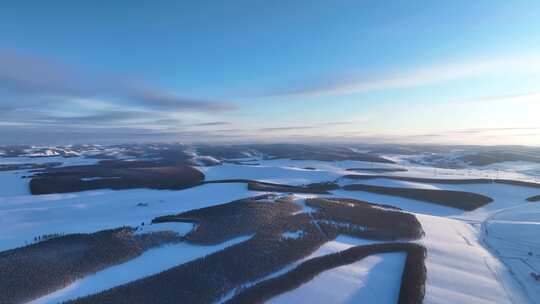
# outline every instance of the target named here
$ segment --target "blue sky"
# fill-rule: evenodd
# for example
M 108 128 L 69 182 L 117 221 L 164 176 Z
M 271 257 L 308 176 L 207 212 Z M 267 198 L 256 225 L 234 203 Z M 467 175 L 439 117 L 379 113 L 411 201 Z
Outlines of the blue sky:
M 341 141 L 540 145 L 540 2 L 532 1 L 310 1 L 3 1 L 0 16 L 0 143 L 46 143 L 144 141 Z

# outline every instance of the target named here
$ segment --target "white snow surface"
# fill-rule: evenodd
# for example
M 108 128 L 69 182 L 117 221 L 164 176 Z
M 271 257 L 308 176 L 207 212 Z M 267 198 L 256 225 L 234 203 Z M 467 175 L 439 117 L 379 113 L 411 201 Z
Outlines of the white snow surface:
M 250 179 L 268 182 L 296 185 L 329 181 L 333 181 L 344 175 L 353 173 L 350 171 L 346 171 L 347 168 L 373 166 L 373 164 L 359 161 L 344 161 L 328 162 L 304 160 L 275 159 L 277 160 L 260 160 L 258 165 L 248 165 L 224 164 L 220 166 L 204 167 L 196 167 L 200 170 L 204 172 L 207 180 L 236 179 Z M 388 167 L 388 164 L 377 164 L 377 167 Z M 304 169 L 308 167 L 316 168 L 314 170 Z
M 196 224 L 191 223 L 181 222 L 166 222 L 164 223 L 156 223 L 138 226 L 137 230 L 134 234 L 142 234 L 156 232 L 167 231 L 171 231 L 176 233 L 179 235 L 183 236 L 192 231 Z
M 527 203 L 517 206 L 504 209 L 494 214 L 482 223 L 482 236 L 485 243 L 506 265 L 512 269 L 514 276 L 518 282 L 523 288 L 530 298 L 540 302 L 540 283 L 533 278 L 531 274 L 540 274 L 540 204 L 536 203 Z
M 477 184 L 455 185 L 398 181 L 378 178 L 353 182 L 384 186 L 467 191 L 490 196 L 494 202 L 471 212 L 408 199 L 359 191 L 333 190 L 331 196 L 353 198 L 375 203 L 393 205 L 416 214 L 426 234 L 420 241 L 427 249 L 427 278 L 425 303 L 540 303 L 540 284 L 532 279 L 530 272 L 540 273 L 540 203 L 527 203 L 526 198 L 540 193 L 539 189 L 500 184 Z M 57 233 L 91 232 L 125 225 L 142 228 L 142 232 L 164 229 L 186 234 L 193 225 L 170 226 L 148 225 L 150 220 L 155 217 L 219 204 L 263 193 L 248 191 L 244 183 L 220 184 L 209 184 L 179 191 L 140 189 L 112 191 L 104 190 L 33 196 L 28 193 L 28 179 L 21 179 L 27 170 L 0 172 L 0 251 L 25 245 L 39 235 Z M 390 283 L 381 285 L 380 280 L 393 280 L 401 276 L 396 274 L 403 259 L 391 254 L 371 257 L 350 265 L 327 271 L 299 288 L 271 300 L 276 302 L 282 296 L 290 302 L 297 298 L 301 304 L 318 298 L 307 298 L 324 283 L 328 285 L 329 292 L 340 291 L 330 303 L 364 300 L 369 303 L 374 289 L 378 299 L 391 301 L 383 296 L 394 294 L 396 289 Z M 261 160 L 259 166 L 226 164 L 212 167 L 200 167 L 209 180 L 224 179 L 250 179 L 294 185 L 337 180 L 342 175 L 355 173 L 344 169 L 362 167 L 397 167 L 391 164 L 374 164 L 353 161 L 333 162 L 283 160 Z M 181 243 L 152 249 L 132 261 L 105 270 L 83 279 L 74 285 L 55 293 L 59 300 L 93 292 L 92 285 L 100 290 L 152 274 L 151 260 L 162 271 L 199 256 L 188 252 L 210 253 L 212 248 L 173 249 Z M 529 169 L 524 165 L 512 172 L 511 164 L 503 164 L 509 168 L 437 169 L 402 163 L 398 167 L 405 167 L 410 171 L 385 173 L 381 175 L 409 176 L 435 178 L 512 178 L 527 179 L 521 172 Z M 306 259 L 373 242 L 341 236 L 325 244 Z M 97 161 L 77 157 L 58 160 L 54 157 L 1 159 L 1 163 L 22 163 L 60 161 L 70 161 L 74 164 Z M 303 203 L 304 199 L 316 195 L 295 195 L 295 202 L 303 206 L 302 212 L 314 212 Z M 298 261 L 269 276 L 275 276 L 289 271 L 302 261 Z M 119 272 L 124 264 L 131 265 L 124 275 Z M 173 251 L 176 261 L 165 257 L 161 260 L 152 254 L 171 257 Z M 101 276 L 104 285 L 99 285 L 93 276 Z M 304 167 L 313 167 L 317 170 L 308 170 Z M 352 182 L 340 180 L 342 184 Z
M 406 253 L 388 253 L 383 254 L 372 255 L 351 264 L 328 270 L 318 275 L 310 281 L 291 291 L 282 294 L 268 301 L 267 303 L 277 304 L 284 303 L 310 303 L 314 304 L 339 303 L 372 303 L 391 304 L 396 303 L 399 295 L 400 285 Z
M 424 303 L 436 303 L 440 304 L 463 303 L 527 303 L 528 299 L 516 284 L 507 268 L 492 254 L 481 245 L 478 240 L 478 233 L 471 225 L 461 221 L 439 217 L 424 215 L 416 215 L 422 225 L 426 235 L 420 242 L 427 248 L 427 257 L 426 261 L 427 275 L 426 293 Z
M 29 195 L 29 179 L 23 179 L 22 176 L 26 175 L 26 171 L 18 170 L 20 171 L 6 171 L 0 172 L 0 197 L 7 197 L 21 195 Z
M 41 164 L 55 162 L 61 162 L 63 166 L 86 165 L 97 164 L 101 160 L 97 159 L 87 158 L 78 156 L 74 157 L 64 157 L 57 155 L 59 156 L 37 157 L 28 157 L 24 156 L 16 157 L 0 157 L 0 164 L 24 164 L 28 163 Z
M 296 231 L 287 231 L 282 233 L 282 238 L 287 239 L 297 239 L 304 235 L 304 233 L 302 230 L 298 230 Z
M 30 170 L 15 170 L 13 171 L 0 171 L 0 198 L 3 197 L 25 195 L 30 195 L 29 184 L 30 179 L 22 178 L 24 176 L 31 176 Z M 89 159 L 81 157 L 72 157 L 66 158 L 59 156 L 53 156 L 49 157 L 40 157 L 36 158 L 28 157 L 0 157 L 0 165 L 19 164 L 33 163 L 38 164 L 42 164 L 52 162 L 62 162 L 61 166 L 84 165 L 94 164 L 99 161 L 95 159 Z
M 32 242 L 34 237 L 45 234 L 62 233 L 87 233 L 124 226 L 136 227 L 144 223 L 148 224 L 154 217 L 172 214 L 194 209 L 206 207 L 260 194 L 260 192 L 248 191 L 245 184 L 238 184 L 208 184 L 179 191 L 143 189 L 119 190 L 120 191 L 107 190 L 87 191 L 74 193 L 42 195 L 37 196 L 27 195 L 4 196 L 0 197 L 0 226 L 2 230 L 0 237 L 0 250 L 15 248 Z M 147 204 L 147 206 L 136 206 L 140 203 Z

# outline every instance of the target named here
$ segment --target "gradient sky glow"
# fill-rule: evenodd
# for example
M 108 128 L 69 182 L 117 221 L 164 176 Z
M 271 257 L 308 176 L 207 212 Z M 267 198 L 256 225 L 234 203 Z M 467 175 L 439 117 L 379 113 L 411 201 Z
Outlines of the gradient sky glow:
M 540 1 L 361 1 L 252 1 L 54 1 L 4 1 L 0 10 L 0 144 L 159 141 L 233 142 L 254 141 L 338 141 L 540 145 Z

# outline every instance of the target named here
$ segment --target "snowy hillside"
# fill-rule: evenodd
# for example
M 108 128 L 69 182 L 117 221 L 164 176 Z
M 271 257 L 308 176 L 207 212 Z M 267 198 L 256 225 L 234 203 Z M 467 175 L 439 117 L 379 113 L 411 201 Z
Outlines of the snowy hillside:
M 82 298 L 80 303 L 93 303 L 102 297 L 111 297 L 147 282 L 151 284 L 164 276 L 173 277 L 175 271 L 188 271 L 190 263 L 199 263 L 257 243 L 267 226 L 255 228 L 243 224 L 244 219 L 239 215 L 216 235 L 206 239 L 201 229 L 216 229 L 204 224 L 205 214 L 219 211 L 215 216 L 229 212 L 227 208 L 255 208 L 244 221 L 265 212 L 277 217 L 268 222 L 288 226 L 277 237 L 276 244 L 296 244 L 315 237 L 303 246 L 308 249 L 294 260 L 280 263 L 217 291 L 213 302 L 234 302 L 272 281 L 289 280 L 287 274 L 321 258 L 353 248 L 402 242 L 421 245 L 426 251 L 425 262 L 426 273 L 423 303 L 540 303 L 540 282 L 535 278 L 540 272 L 540 204 L 526 200 L 540 193 L 540 185 L 534 183 L 534 179 L 512 171 L 512 167 L 495 171 L 493 167 L 466 169 L 444 169 L 415 164 L 389 155 L 397 163 L 378 163 L 349 160 L 326 161 L 316 160 L 264 159 L 257 155 L 250 155 L 249 164 L 225 162 L 212 156 L 204 157 L 192 153 L 185 161 L 197 160 L 197 169 L 204 174 L 205 181 L 223 181 L 214 183 L 205 183 L 184 189 L 153 189 L 139 188 L 119 190 L 102 189 L 87 191 L 32 195 L 29 186 L 31 178 L 21 178 L 36 173 L 27 169 L 0 171 L 0 261 L 11 254 L 23 254 L 25 249 L 73 234 L 89 234 L 125 226 L 135 229 L 132 237 L 147 236 L 160 231 L 171 231 L 182 240 L 152 247 L 127 258 L 93 270 L 27 302 L 32 303 L 56 303 L 97 294 L 95 298 Z M 278 290 L 287 290 L 269 298 L 268 303 L 402 303 L 400 298 L 407 256 L 405 251 L 373 254 L 317 273 L 301 284 Z M 375 207 L 385 212 L 407 213 L 417 219 L 423 231 L 421 237 L 387 238 L 362 237 L 368 230 L 369 222 L 347 223 L 322 218 L 321 207 L 308 200 L 315 198 L 343 199 L 347 198 L 384 205 Z M 324 182 L 335 183 L 336 187 L 325 194 L 307 193 L 281 193 L 245 202 L 240 199 L 268 194 L 264 191 L 251 191 L 243 180 L 298 186 Z M 43 156 L 30 151 L 25 155 L 0 158 L 0 164 L 44 162 L 45 158 L 63 163 L 61 167 L 98 164 L 97 160 L 76 155 L 63 155 L 46 149 Z M 439 190 L 454 194 L 471 193 L 489 198 L 490 202 L 469 210 L 432 197 Z M 357 190 L 347 186 L 360 184 L 379 187 L 376 192 Z M 354 202 L 325 200 L 330 208 L 334 204 L 357 208 Z M 402 190 L 403 195 L 381 193 L 389 189 L 413 189 L 415 196 L 410 196 L 408 191 Z M 279 216 L 298 221 L 281 224 Z M 326 226 L 337 230 L 335 237 L 329 236 Z M 506 182 L 519 179 L 530 184 Z M 357 231 L 357 236 L 342 231 Z M 231 233 L 217 238 L 225 230 Z M 222 219 L 215 217 L 208 225 Z M 265 209 L 281 206 L 287 209 Z M 359 179 L 348 175 L 363 175 Z M 397 206 L 402 211 L 391 211 Z M 164 224 L 155 219 L 166 219 Z

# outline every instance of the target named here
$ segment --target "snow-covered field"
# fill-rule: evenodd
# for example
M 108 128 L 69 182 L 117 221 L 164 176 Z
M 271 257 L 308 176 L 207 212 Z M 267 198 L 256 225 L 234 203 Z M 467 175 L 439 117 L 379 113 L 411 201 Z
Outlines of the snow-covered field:
M 427 249 L 427 279 L 425 303 L 527 303 L 527 299 L 512 278 L 510 273 L 498 259 L 481 245 L 478 239 L 479 235 L 478 230 L 469 224 L 456 220 L 426 215 L 417 215 L 427 235 L 420 241 Z
M 534 281 L 531 275 L 540 273 L 540 205 L 537 203 L 530 203 L 499 210 L 482 223 L 483 240 L 488 247 L 492 249 L 505 264 L 512 269 L 515 276 L 518 282 L 529 296 L 531 299 L 540 299 L 540 289 L 538 286 L 540 282 Z
M 500 184 L 444 184 L 409 182 L 379 178 L 353 182 L 380 186 L 456 190 L 478 193 L 494 198 L 494 202 L 471 212 L 410 199 L 358 191 L 334 190 L 330 196 L 354 198 L 370 202 L 393 205 L 416 214 L 426 234 L 420 241 L 427 249 L 427 278 L 425 303 L 540 303 L 540 282 L 535 281 L 530 274 L 540 272 L 540 204 L 527 202 L 526 198 L 540 193 L 540 189 Z M 28 190 L 28 179 L 21 179 L 28 171 L 0 171 L 0 251 L 15 248 L 33 242 L 34 237 L 46 234 L 60 233 L 91 232 L 127 225 L 135 227 L 140 226 L 143 232 L 162 229 L 156 225 L 148 226 L 150 220 L 155 217 L 223 203 L 262 193 L 249 191 L 244 183 L 208 184 L 179 191 L 139 189 L 114 191 L 102 190 L 73 193 L 32 196 Z M 535 179 L 523 174 L 524 167 L 514 168 L 509 164 L 483 169 L 437 169 L 401 162 L 397 165 L 350 161 L 330 162 L 282 160 L 260 160 L 257 166 L 228 164 L 198 168 L 205 173 L 207 180 L 230 179 L 250 179 L 295 185 L 336 180 L 345 174 L 353 174 L 347 168 L 377 168 L 406 167 L 408 171 L 381 174 L 390 175 L 441 178 L 504 178 Z M 272 299 L 271 303 L 394 303 L 397 297 L 404 258 L 403 254 L 382 254 L 369 257 L 352 264 L 326 271 L 302 286 Z M 217 246 L 197 246 L 180 243 L 151 249 L 131 261 L 111 267 L 82 279 L 35 302 L 40 303 L 52 303 L 97 292 L 147 276 L 211 253 L 246 239 L 232 239 Z M 369 241 L 340 236 L 335 240 L 327 243 L 306 259 L 346 249 Z M 2 163 L 28 163 L 30 159 L 0 159 Z M 70 164 L 81 164 L 94 162 L 73 156 Z M 32 158 L 31 162 L 49 162 L 59 156 L 44 158 Z M 191 227 L 166 227 L 185 234 Z M 272 275 L 286 272 L 296 266 L 299 261 Z M 301 232 L 292 230 L 286 237 L 296 238 Z M 295 195 L 298 202 L 313 195 Z M 302 212 L 314 211 L 304 205 Z M 340 184 L 352 182 L 340 180 Z
M 37 164 L 44 164 L 48 163 L 57 162 L 62 163 L 62 167 L 63 166 L 86 165 L 95 164 L 100 160 L 96 159 L 80 157 L 70 157 L 66 158 L 61 156 L 36 157 L 19 156 L 21 157 L 4 157 L 0 158 L 0 164 L 26 164 L 30 163 Z
M 114 191 L 108 190 L 89 191 L 65 194 L 56 194 L 33 196 L 29 194 L 23 195 L 3 195 L 0 199 L 0 226 L 2 230 L 0 237 L 0 251 L 21 246 L 32 242 L 34 237 L 46 234 L 63 233 L 85 233 L 119 227 L 125 225 L 135 227 L 144 223 L 148 224 L 154 217 L 176 213 L 223 203 L 242 198 L 259 194 L 258 192 L 248 191 L 245 184 L 209 184 L 180 191 L 138 189 Z
M 0 173 L 1 197 L 7 197 L 23 195 L 30 195 L 28 181 L 30 180 L 21 178 L 26 174 L 26 171 L 5 171 Z
M 351 264 L 335 268 L 322 273 L 309 282 L 292 291 L 284 293 L 270 300 L 268 303 L 311 303 L 315 304 L 332 303 L 376 303 L 387 304 L 396 303 L 399 295 L 399 289 L 401 281 L 401 276 L 406 255 L 403 253 L 389 253 L 385 254 L 373 255 Z

